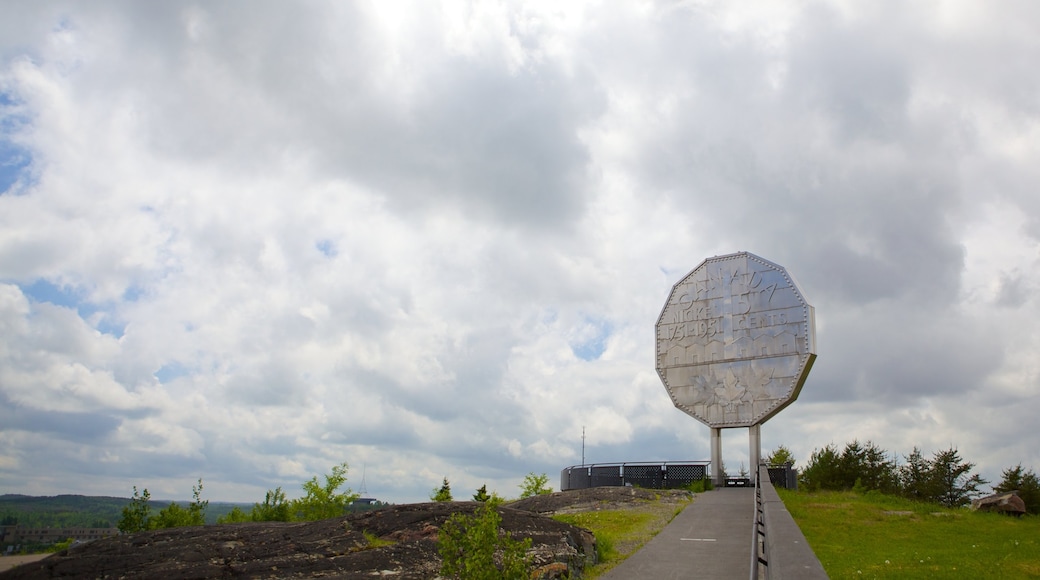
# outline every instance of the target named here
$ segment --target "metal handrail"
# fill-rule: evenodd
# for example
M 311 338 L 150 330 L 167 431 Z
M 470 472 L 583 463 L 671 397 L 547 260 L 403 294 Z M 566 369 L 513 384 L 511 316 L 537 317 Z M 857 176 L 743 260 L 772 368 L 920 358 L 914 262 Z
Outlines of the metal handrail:
M 762 470 L 760 466 L 756 473 L 754 490 L 755 496 L 753 504 L 753 520 L 751 544 L 750 573 L 749 580 L 758 580 L 759 574 L 759 564 L 768 565 L 764 552 L 765 543 L 761 541 L 760 536 L 765 536 L 764 526 L 761 488 Z
M 753 547 L 751 579 L 755 579 L 760 570 L 765 577 L 771 580 L 824 580 L 828 577 L 821 564 L 796 523 L 784 506 L 769 478 L 768 467 L 762 464 L 759 469 L 759 476 L 757 482 L 755 537 L 756 543 Z

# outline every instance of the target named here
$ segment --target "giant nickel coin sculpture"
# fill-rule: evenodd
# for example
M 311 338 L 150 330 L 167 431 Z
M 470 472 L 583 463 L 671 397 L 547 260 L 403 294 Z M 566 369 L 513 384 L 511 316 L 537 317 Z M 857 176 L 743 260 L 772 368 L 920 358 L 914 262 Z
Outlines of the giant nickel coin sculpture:
M 720 428 L 751 427 L 751 462 L 757 467 L 759 426 L 795 400 L 798 396 L 816 357 L 814 312 L 787 271 L 783 267 L 747 252 L 708 258 L 674 285 L 656 324 L 656 369 L 675 406 L 712 428 L 712 457 L 716 480 L 721 478 L 721 456 Z

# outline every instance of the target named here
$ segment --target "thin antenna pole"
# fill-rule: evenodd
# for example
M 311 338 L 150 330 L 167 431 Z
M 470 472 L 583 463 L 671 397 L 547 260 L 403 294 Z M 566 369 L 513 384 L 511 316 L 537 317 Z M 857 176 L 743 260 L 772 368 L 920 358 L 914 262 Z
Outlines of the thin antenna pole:
M 583 426 L 582 433 L 582 466 L 586 465 L 585 464 L 585 426 Z

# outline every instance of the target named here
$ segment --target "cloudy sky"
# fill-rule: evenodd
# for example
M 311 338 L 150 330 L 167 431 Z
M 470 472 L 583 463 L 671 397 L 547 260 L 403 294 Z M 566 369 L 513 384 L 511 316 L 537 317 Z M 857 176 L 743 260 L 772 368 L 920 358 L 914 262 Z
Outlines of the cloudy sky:
M 25 2 L 6 3 L 0 26 L 0 493 L 129 495 L 134 484 L 158 497 L 187 499 L 200 476 L 208 499 L 253 502 L 278 485 L 298 496 L 300 483 L 345 460 L 351 467 L 348 485 L 393 503 L 425 500 L 446 476 L 461 499 L 483 484 L 510 498 L 527 472 L 548 473 L 555 488 L 561 468 L 581 462 L 583 426 L 586 462 L 709 459 L 709 428 L 674 408 L 654 369 L 654 324 L 673 284 L 708 257 L 746 250 L 787 267 L 817 311 L 818 360 L 797 402 L 762 426 L 763 450 L 786 444 L 802 464 L 817 447 L 868 439 L 901 457 L 917 445 L 927 454 L 954 446 L 994 484 L 1007 466 L 1040 469 L 1040 298 L 1040 47 L 1038 2 L 562 2 Z M 726 466 L 747 462 L 747 429 L 723 432 Z

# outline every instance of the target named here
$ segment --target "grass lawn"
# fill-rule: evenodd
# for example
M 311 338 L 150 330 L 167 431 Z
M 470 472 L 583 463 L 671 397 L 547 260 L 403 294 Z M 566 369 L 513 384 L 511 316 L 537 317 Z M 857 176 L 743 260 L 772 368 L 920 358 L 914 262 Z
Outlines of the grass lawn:
M 596 537 L 599 563 L 585 571 L 583 578 L 591 580 L 603 575 L 640 548 L 651 539 L 681 511 L 687 506 L 689 501 L 679 505 L 659 501 L 639 502 L 621 509 L 608 509 L 569 514 L 554 515 L 554 519 L 591 530 Z
M 1030 516 L 1019 518 L 994 514 L 972 512 L 966 508 L 948 509 L 932 504 L 923 504 L 872 492 L 861 494 L 853 492 L 806 492 L 777 489 L 778 493 L 831 578 L 983 578 L 1004 579 L 1040 577 L 1040 517 Z

